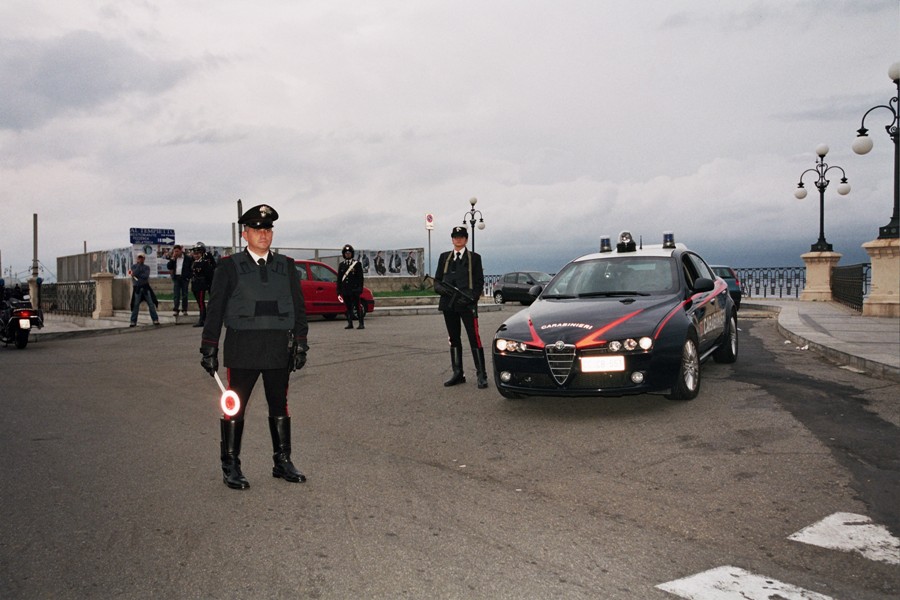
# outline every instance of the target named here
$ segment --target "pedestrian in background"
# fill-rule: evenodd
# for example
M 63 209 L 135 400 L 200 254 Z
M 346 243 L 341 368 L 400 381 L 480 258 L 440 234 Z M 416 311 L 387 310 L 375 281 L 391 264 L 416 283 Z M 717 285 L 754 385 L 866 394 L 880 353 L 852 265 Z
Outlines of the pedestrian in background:
M 193 327 L 203 327 L 205 322 L 207 313 L 207 299 L 213 280 L 216 267 L 216 262 L 212 255 L 202 242 L 198 242 L 192 249 L 193 262 L 192 266 L 191 285 L 192 291 L 197 302 L 199 310 L 199 320 Z
M 478 326 L 477 304 L 483 292 L 484 280 L 481 256 L 467 250 L 468 232 L 465 227 L 457 226 L 452 229 L 451 238 L 453 249 L 440 255 L 435 276 L 434 288 L 441 296 L 439 302 L 439 310 L 443 312 L 450 345 L 452 376 L 444 385 L 452 386 L 466 382 L 462 362 L 462 353 L 461 330 L 464 325 L 472 352 L 477 376 L 477 386 L 482 389 L 488 387 L 484 354 Z
M 250 484 L 241 472 L 240 453 L 246 408 L 256 381 L 262 376 L 269 413 L 269 426 L 273 448 L 273 476 L 291 482 L 304 482 L 306 478 L 291 461 L 291 424 L 287 398 L 290 372 L 303 368 L 306 362 L 308 325 L 298 272 L 292 258 L 270 252 L 273 235 L 272 227 L 279 214 L 268 205 L 258 205 L 246 211 L 238 221 L 243 227 L 242 237 L 248 243 L 242 252 L 223 258 L 216 269 L 206 322 L 203 330 L 200 351 L 202 355 L 201 365 L 212 376 L 218 370 L 218 348 L 222 325 L 226 328 L 223 362 L 227 369 L 228 387 L 237 394 L 241 404 L 238 413 L 232 417 L 226 415 L 221 418 L 221 460 L 224 484 L 233 489 L 246 489 Z
M 364 329 L 365 309 L 361 300 L 364 284 L 363 268 L 359 261 L 355 259 L 355 252 L 352 245 L 348 244 L 342 248 L 342 260 L 338 268 L 338 291 L 345 305 L 346 317 L 348 324 L 344 329 L 353 329 L 353 316 L 355 312 L 358 317 L 359 324 L 357 329 Z
M 171 257 L 166 266 L 170 272 L 173 283 L 173 316 L 178 316 L 179 312 L 179 306 L 181 306 L 181 311 L 185 316 L 188 315 L 188 288 L 192 273 L 193 258 L 185 255 L 181 245 L 175 245 L 172 250 Z
M 145 263 L 145 254 L 139 253 L 136 258 L 136 262 L 127 273 L 132 277 L 133 286 L 132 293 L 132 310 L 130 320 L 130 327 L 136 327 L 141 302 L 146 301 L 153 325 L 160 325 L 156 308 L 156 298 L 149 283 L 150 269 Z

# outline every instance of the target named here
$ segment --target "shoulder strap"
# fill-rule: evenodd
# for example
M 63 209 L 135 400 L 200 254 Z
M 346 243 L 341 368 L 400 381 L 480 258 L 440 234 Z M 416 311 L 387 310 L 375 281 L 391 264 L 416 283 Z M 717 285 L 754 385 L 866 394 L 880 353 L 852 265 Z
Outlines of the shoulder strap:
M 344 282 L 350 273 L 355 267 L 358 263 L 358 262 L 355 258 L 350 264 L 344 274 L 341 281 Z

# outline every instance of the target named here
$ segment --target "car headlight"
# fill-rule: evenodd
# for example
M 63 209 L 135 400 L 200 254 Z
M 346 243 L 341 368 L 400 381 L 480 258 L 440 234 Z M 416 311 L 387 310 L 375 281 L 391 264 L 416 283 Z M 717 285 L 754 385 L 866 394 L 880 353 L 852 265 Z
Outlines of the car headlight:
M 503 352 L 523 352 L 528 348 L 524 342 L 520 342 L 513 340 L 509 340 L 501 338 L 495 339 L 495 346 L 498 351 Z
M 607 347 L 610 352 L 619 352 L 623 350 L 628 351 L 633 351 L 639 348 L 644 351 L 649 351 L 653 345 L 653 339 L 645 336 L 638 339 L 630 338 L 622 340 L 613 340 L 608 343 Z

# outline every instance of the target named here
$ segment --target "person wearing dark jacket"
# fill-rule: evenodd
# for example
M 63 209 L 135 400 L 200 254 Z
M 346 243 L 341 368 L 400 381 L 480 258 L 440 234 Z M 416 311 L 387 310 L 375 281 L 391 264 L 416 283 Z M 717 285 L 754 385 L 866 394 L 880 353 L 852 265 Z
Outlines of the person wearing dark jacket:
M 151 318 L 154 325 L 159 326 L 160 324 L 156 308 L 157 300 L 149 283 L 150 269 L 145 263 L 145 255 L 141 253 L 136 256 L 136 262 L 128 272 L 131 275 L 133 284 L 132 293 L 132 310 L 130 320 L 130 327 L 136 327 L 141 302 L 147 303 Z
M 292 258 L 270 252 L 273 222 L 278 218 L 277 211 L 266 205 L 260 205 L 247 210 L 238 221 L 243 227 L 242 237 L 248 243 L 242 252 L 220 259 L 213 282 L 200 350 L 202 367 L 213 377 L 217 372 L 219 339 L 223 325 L 226 329 L 223 362 L 227 370 L 228 388 L 236 393 L 240 401 L 240 408 L 234 416 L 223 415 L 220 424 L 221 435 L 220 452 L 224 484 L 233 489 L 246 489 L 250 484 L 241 472 L 240 453 L 246 408 L 254 386 L 261 374 L 268 406 L 269 426 L 273 448 L 273 476 L 291 482 L 303 482 L 307 479 L 292 462 L 291 425 L 287 396 L 290 373 L 303 367 L 306 363 L 308 325 L 298 272 Z
M 481 255 L 467 250 L 468 232 L 465 227 L 457 226 L 451 231 L 451 239 L 454 249 L 440 255 L 435 276 L 434 288 L 440 295 L 439 310 L 443 312 L 445 323 L 449 338 L 452 373 L 452 377 L 443 384 L 447 386 L 454 386 L 466 382 L 462 363 L 462 353 L 461 330 L 464 325 L 472 352 L 476 370 L 478 388 L 488 388 L 484 354 L 478 326 L 477 304 L 483 292 L 484 279 Z
M 215 259 L 202 242 L 198 242 L 192 250 L 193 259 L 191 281 L 191 288 L 198 305 L 199 311 L 199 321 L 193 326 L 198 327 L 202 327 L 205 322 L 207 311 L 207 296 L 210 292 L 216 267 L 216 263 Z
M 359 261 L 354 258 L 355 251 L 352 245 L 348 244 L 342 248 L 342 260 L 338 268 L 338 291 L 346 307 L 346 317 L 348 324 L 344 329 L 353 329 L 353 313 L 357 313 L 359 324 L 357 329 L 364 329 L 365 308 L 361 300 L 364 284 L 363 268 Z
M 188 315 L 188 288 L 192 273 L 193 258 L 185 255 L 181 245 L 175 245 L 172 250 L 171 257 L 167 264 L 167 268 L 171 274 L 173 285 L 173 316 L 178 316 L 179 312 L 179 306 L 181 306 L 181 311 L 184 315 Z

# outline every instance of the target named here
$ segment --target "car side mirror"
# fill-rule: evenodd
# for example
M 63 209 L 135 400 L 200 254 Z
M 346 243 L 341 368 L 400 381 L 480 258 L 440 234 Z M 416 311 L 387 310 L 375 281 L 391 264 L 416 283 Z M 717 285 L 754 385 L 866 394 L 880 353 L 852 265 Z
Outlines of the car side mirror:
M 538 284 L 531 287 L 528 291 L 528 295 L 535 298 L 541 294 L 543 290 L 543 285 Z
M 695 280 L 693 288 L 694 293 L 703 293 L 713 291 L 715 287 L 714 281 L 708 278 L 700 277 Z

